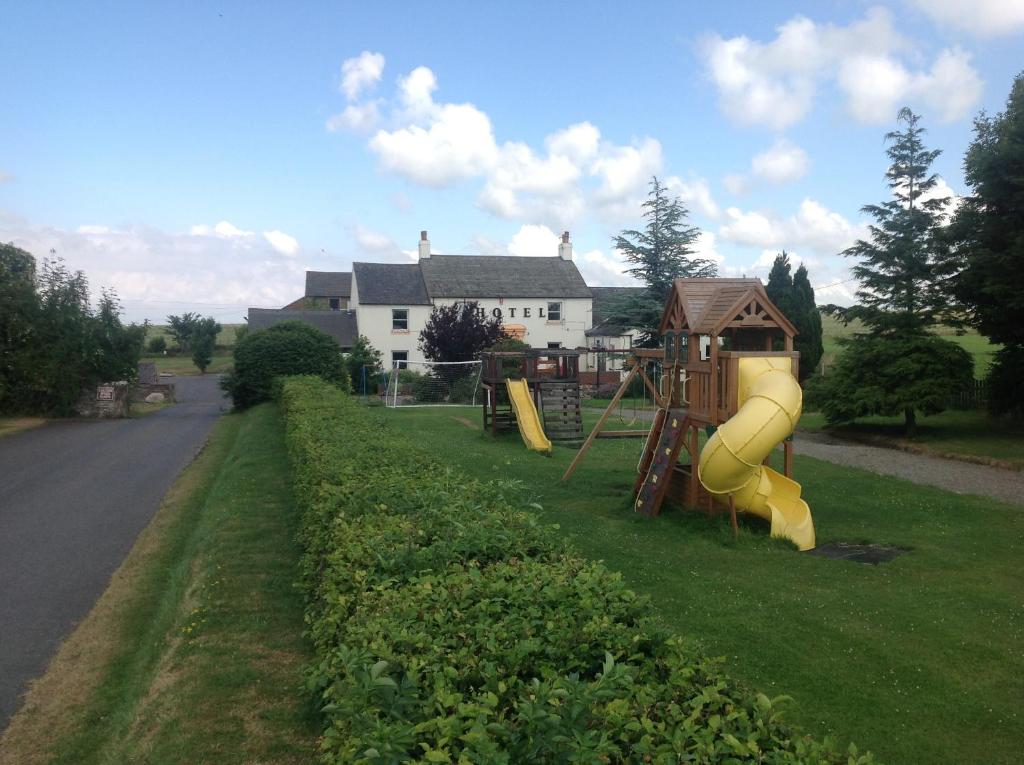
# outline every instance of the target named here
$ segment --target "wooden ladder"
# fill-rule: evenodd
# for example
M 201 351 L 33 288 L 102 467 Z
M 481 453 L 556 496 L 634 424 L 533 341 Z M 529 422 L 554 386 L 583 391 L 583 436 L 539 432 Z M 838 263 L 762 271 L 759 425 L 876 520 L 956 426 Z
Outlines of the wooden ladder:
M 683 409 L 659 409 L 647 439 L 638 469 L 638 475 L 634 488 L 635 503 L 634 510 L 647 516 L 654 516 L 658 514 L 670 482 L 672 470 L 676 463 L 688 430 L 688 419 Z

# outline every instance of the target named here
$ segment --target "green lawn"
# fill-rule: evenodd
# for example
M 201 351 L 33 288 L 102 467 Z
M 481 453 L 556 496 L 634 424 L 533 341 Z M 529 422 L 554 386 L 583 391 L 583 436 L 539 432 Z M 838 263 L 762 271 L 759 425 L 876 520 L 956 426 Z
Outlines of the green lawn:
M 903 417 L 864 417 L 851 424 L 829 429 L 837 435 L 858 439 L 879 440 L 942 456 L 964 456 L 982 461 L 991 460 L 1024 470 L 1024 424 L 1003 418 L 993 418 L 979 410 L 949 410 L 932 416 L 919 416 L 916 435 L 908 439 L 903 433 Z M 804 413 L 799 424 L 800 429 L 818 431 L 826 429 L 824 415 L 816 413 Z
M 229 349 L 235 345 L 236 341 L 236 332 L 239 327 L 248 326 L 244 324 L 222 324 L 222 330 L 217 336 L 215 343 L 217 347 Z M 157 325 L 153 324 L 148 327 L 146 338 L 146 344 L 153 338 L 159 336 L 165 337 L 169 348 L 175 344 L 173 337 L 169 334 L 167 325 Z
M 204 452 L 183 474 L 90 615 L 68 640 L 11 726 L 0 747 L 0 763 L 74 765 L 126 763 L 307 763 L 315 761 L 318 727 L 301 680 L 301 669 L 312 657 L 303 635 L 303 600 L 294 585 L 300 551 L 296 539 L 298 516 L 293 503 L 282 423 L 275 405 L 265 405 L 222 418 Z
M 196 375 L 200 374 L 199 369 L 195 366 L 190 357 L 182 356 L 162 356 L 144 355 L 139 361 L 147 362 L 151 361 L 156 363 L 158 372 L 163 373 L 165 372 L 180 376 Z M 214 356 L 205 373 L 209 374 L 222 373 L 230 370 L 234 361 L 230 352 L 217 352 Z
M 670 510 L 654 521 L 631 513 L 631 491 L 640 440 L 599 440 L 568 485 L 558 481 L 575 452 L 558 447 L 550 458 L 527 452 L 516 433 L 494 437 L 468 427 L 457 416 L 479 424 L 479 410 L 410 409 L 386 411 L 387 419 L 473 477 L 520 480 L 526 502 L 539 502 L 541 518 L 554 523 L 585 554 L 623 572 L 633 588 L 651 596 L 663 621 L 675 631 L 700 637 L 712 653 L 724 656 L 731 673 L 771 695 L 792 694 L 791 719 L 816 735 L 831 734 L 876 752 L 883 761 L 913 763 L 1016 763 L 1024 746 L 1024 651 L 1023 569 L 1024 519 L 1021 509 L 974 497 L 964 497 L 798 456 L 794 471 L 815 516 L 819 541 L 868 541 L 912 548 L 910 553 L 878 567 L 809 556 L 767 536 L 765 526 L 753 518 L 734 543 L 725 518 Z
M 973 331 L 960 335 L 950 328 L 939 328 L 937 334 L 960 345 L 971 354 L 974 360 L 974 375 L 979 379 L 985 377 L 989 365 L 1000 346 L 989 343 L 988 339 Z M 830 364 L 842 349 L 837 339 L 849 336 L 863 328 L 858 321 L 845 326 L 834 317 L 822 314 L 824 360 Z

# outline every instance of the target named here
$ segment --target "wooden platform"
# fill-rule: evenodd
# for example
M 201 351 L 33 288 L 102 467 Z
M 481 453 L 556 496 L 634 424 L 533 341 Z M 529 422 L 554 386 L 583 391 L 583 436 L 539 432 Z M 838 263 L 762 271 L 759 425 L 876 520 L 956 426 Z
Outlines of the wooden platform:
M 541 382 L 540 387 L 541 407 L 545 433 L 553 443 L 578 443 L 583 440 L 581 411 L 580 406 L 580 385 L 576 382 Z

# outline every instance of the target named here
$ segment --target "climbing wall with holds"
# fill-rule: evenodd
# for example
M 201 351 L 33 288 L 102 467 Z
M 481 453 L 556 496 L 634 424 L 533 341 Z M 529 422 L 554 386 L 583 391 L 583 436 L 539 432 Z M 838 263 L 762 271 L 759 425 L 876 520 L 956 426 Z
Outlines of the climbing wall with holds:
M 647 442 L 640 466 L 642 478 L 636 494 L 635 511 L 648 516 L 657 515 L 669 484 L 672 470 L 677 460 L 685 439 L 688 427 L 688 419 L 682 409 L 660 410 Z M 660 424 L 660 432 L 656 431 Z

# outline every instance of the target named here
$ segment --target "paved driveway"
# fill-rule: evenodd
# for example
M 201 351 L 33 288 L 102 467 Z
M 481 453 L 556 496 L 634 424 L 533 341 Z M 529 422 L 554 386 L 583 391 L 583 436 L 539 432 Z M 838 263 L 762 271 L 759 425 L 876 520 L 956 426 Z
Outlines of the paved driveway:
M 201 448 L 218 416 L 229 407 L 218 390 L 218 376 L 177 378 L 178 404 L 141 419 L 57 422 L 0 439 L 0 730 L 5 728 L 30 680 L 42 673 L 61 640 L 87 614 L 145 526 L 149 523 L 170 485 Z

